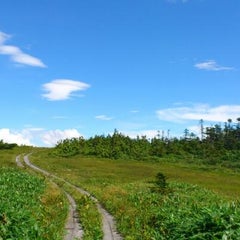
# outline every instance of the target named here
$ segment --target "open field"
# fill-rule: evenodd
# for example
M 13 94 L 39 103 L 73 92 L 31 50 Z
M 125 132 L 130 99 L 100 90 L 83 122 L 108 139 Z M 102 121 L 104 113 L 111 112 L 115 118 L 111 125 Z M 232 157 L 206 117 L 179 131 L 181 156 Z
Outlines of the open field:
M 156 163 L 152 162 L 127 160 L 114 160 L 79 156 L 68 158 L 53 157 L 49 156 L 48 152 L 40 152 L 32 155 L 31 158 L 33 162 L 47 170 L 61 176 L 77 185 L 81 184 L 90 190 L 105 187 L 114 184 L 121 184 L 139 182 L 145 182 L 153 180 L 158 172 L 164 173 L 169 181 L 175 181 L 199 185 L 217 193 L 224 197 L 234 200 L 240 197 L 240 189 L 239 185 L 240 181 L 240 173 L 222 168 L 217 168 L 206 166 L 199 166 L 187 164 L 171 163 L 165 161 Z
M 215 235 L 215 239 L 225 236 L 229 239 L 237 239 L 240 235 L 240 228 L 239 209 L 239 204 L 236 200 L 233 204 L 231 201 L 239 199 L 240 191 L 239 183 L 240 181 L 240 174 L 229 170 L 209 168 L 205 166 L 198 166 L 186 164 L 179 164 L 169 163 L 165 161 L 156 163 L 148 162 L 121 160 L 114 160 L 86 157 L 80 156 L 67 158 L 53 157 L 47 150 L 34 153 L 31 157 L 32 162 L 41 167 L 65 179 L 73 184 L 84 188 L 95 195 L 103 204 L 116 218 L 119 231 L 124 235 L 125 239 L 189 239 L 190 236 L 195 236 L 195 239 L 213 239 L 212 231 Z M 169 192 L 164 194 L 152 191 L 154 178 L 159 171 L 167 177 Z M 233 222 L 230 224 L 224 216 L 230 216 Z M 228 224 L 230 231 L 224 230 L 223 226 Z M 231 230 L 238 228 L 237 232 Z
M 32 194 L 30 188 L 24 188 L 16 179 L 23 175 L 25 180 L 22 184 L 29 184 L 29 178 L 40 182 L 39 192 L 36 196 L 39 201 L 33 199 L 32 209 L 39 214 L 32 216 L 25 205 L 21 208 L 23 215 L 28 214 L 32 231 L 39 231 L 37 239 L 62 239 L 64 224 L 67 212 L 67 206 L 66 199 L 62 193 L 40 176 L 34 176 L 32 172 L 26 169 L 27 173 L 20 169 L 16 169 L 16 156 L 21 153 L 26 153 L 35 150 L 30 159 L 33 163 L 75 185 L 85 189 L 93 194 L 116 219 L 118 230 L 126 240 L 175 239 L 240 239 L 240 209 L 239 200 L 240 190 L 239 186 L 240 180 L 240 173 L 228 169 L 182 163 L 171 163 L 166 160 L 158 162 L 154 162 L 127 160 L 114 160 L 80 156 L 65 158 L 53 156 L 50 149 L 33 149 L 17 148 L 13 150 L 0 150 L 0 163 L 4 168 L 0 169 L 13 183 L 27 193 L 18 195 L 11 192 L 15 189 L 7 186 L 8 194 L 15 196 L 18 200 L 26 203 L 30 201 L 25 196 Z M 88 197 L 81 196 L 68 186 L 63 183 L 59 182 L 65 190 L 71 192 L 77 202 L 81 223 L 85 228 L 85 239 L 91 239 L 93 235 L 99 240 L 102 236 L 98 229 L 93 229 L 99 219 L 96 213 L 96 208 Z M 156 174 L 162 172 L 167 178 L 166 189 L 162 190 L 160 186 L 156 185 Z M 1 210 L 1 219 L 0 224 L 2 229 L 7 227 L 5 221 L 14 225 L 14 221 L 5 220 L 20 214 L 12 213 L 12 217 Z M 11 207 L 14 203 L 9 201 L 7 206 Z M 27 230 L 23 223 L 23 232 Z M 14 179 L 13 175 L 19 176 Z

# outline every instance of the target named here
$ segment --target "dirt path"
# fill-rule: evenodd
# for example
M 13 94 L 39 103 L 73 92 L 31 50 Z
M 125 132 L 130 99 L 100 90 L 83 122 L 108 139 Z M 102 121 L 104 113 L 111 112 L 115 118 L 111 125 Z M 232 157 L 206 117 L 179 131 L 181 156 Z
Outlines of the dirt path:
M 28 159 L 29 154 L 24 156 L 24 162 L 30 167 L 35 170 L 40 172 L 49 177 L 50 177 L 61 180 L 70 186 L 74 188 L 81 193 L 90 197 L 91 197 L 91 199 L 95 201 L 97 206 L 98 210 L 102 216 L 102 227 L 103 233 L 104 235 L 103 240 L 120 240 L 124 239 L 119 235 L 121 234 L 117 233 L 114 219 L 101 205 L 96 198 L 95 198 L 88 192 L 68 182 L 62 178 L 60 178 L 30 163 L 29 158 Z M 65 238 L 65 240 L 69 240 L 74 239 L 74 237 L 72 238 Z M 18 162 L 20 162 L 19 159 Z M 79 237 L 76 238 L 79 239 Z
M 79 223 L 79 218 L 78 216 L 76 203 L 74 199 L 71 195 L 64 191 L 64 192 L 66 195 L 69 202 L 69 208 L 68 217 L 65 226 L 66 233 L 64 239 L 65 240 L 77 240 L 75 239 L 81 240 L 83 235 L 83 231 Z M 36 167 L 30 163 L 28 157 L 26 156 L 24 156 L 24 160 L 27 165 L 33 169 L 41 172 L 45 175 L 50 176 L 50 174 L 45 171 L 41 169 Z M 22 162 L 20 160 L 21 155 L 18 155 L 16 158 L 16 163 L 18 167 L 24 168 L 24 166 Z M 50 180 L 56 187 L 59 187 L 56 183 Z
M 67 221 L 65 227 L 65 231 L 66 229 L 67 233 L 65 236 L 64 240 L 82 239 L 82 237 L 84 233 L 79 223 L 79 216 L 78 216 L 76 203 L 73 197 L 69 194 L 65 192 L 70 204 L 70 208 Z
M 22 162 L 20 160 L 20 156 L 19 154 L 16 158 L 16 163 L 18 167 L 23 168 L 24 168 L 24 166 Z

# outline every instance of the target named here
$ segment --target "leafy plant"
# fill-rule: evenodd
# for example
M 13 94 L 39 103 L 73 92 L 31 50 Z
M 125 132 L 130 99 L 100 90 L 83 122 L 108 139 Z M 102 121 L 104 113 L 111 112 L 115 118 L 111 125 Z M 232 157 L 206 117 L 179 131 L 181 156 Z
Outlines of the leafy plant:
M 49 239 L 54 239 L 58 240 L 62 239 L 64 222 L 65 222 L 67 210 L 67 206 L 60 191 L 52 189 L 50 185 L 47 185 L 44 179 L 37 177 L 13 168 L 0 168 L 0 239 L 36 239 L 40 240 Z

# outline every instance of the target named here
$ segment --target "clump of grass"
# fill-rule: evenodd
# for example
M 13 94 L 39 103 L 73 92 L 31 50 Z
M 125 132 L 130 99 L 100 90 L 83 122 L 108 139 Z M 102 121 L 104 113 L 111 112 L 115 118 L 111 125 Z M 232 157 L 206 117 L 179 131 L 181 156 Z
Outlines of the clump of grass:
M 41 223 L 41 226 L 44 231 L 43 235 L 44 239 L 54 239 L 58 240 L 62 239 L 64 234 L 65 234 L 64 229 L 65 224 L 68 212 L 68 202 L 67 202 L 65 194 L 57 187 L 52 183 L 48 182 L 45 189 L 44 193 L 42 194 L 40 198 L 41 204 L 41 215 L 39 219 Z
M 103 238 L 102 225 L 102 220 L 101 215 L 98 211 L 96 203 L 90 196 L 85 195 L 78 191 L 76 187 L 73 185 L 69 183 L 67 183 L 60 178 L 53 178 L 54 182 L 56 182 L 59 186 L 61 188 L 72 196 L 75 200 L 77 205 L 77 209 L 79 216 L 81 227 L 82 227 L 84 232 L 83 236 L 83 240 L 100 240 Z
M 91 240 L 93 239 L 96 240 L 100 240 L 103 238 L 102 225 L 101 217 L 98 211 L 97 212 L 96 204 L 89 196 L 83 195 L 80 197 L 76 198 L 77 206 L 80 217 L 80 221 L 82 225 L 84 232 L 83 240 Z

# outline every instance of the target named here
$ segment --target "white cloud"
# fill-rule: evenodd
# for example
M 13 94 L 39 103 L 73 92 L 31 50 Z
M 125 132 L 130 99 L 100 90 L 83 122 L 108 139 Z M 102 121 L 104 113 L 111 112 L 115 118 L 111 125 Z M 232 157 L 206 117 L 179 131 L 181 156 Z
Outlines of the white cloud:
M 194 104 L 196 105 L 188 106 L 183 106 L 172 108 L 161 109 L 156 112 L 159 119 L 161 120 L 173 122 L 183 122 L 187 120 L 198 120 L 203 119 L 204 121 L 225 122 L 230 118 L 235 121 L 239 116 L 240 118 L 240 105 L 222 105 L 215 107 L 210 107 L 209 105 L 205 104 Z
M 69 139 L 73 138 L 77 138 L 81 136 L 83 136 L 78 132 L 79 131 L 75 129 L 71 129 L 61 130 L 58 129 L 54 130 L 46 131 L 42 136 L 42 141 L 48 146 L 54 146 L 58 141 L 63 140 L 69 138 Z
M 73 92 L 77 91 L 81 91 L 85 90 L 91 86 L 87 84 L 79 81 L 77 81 L 66 79 L 57 79 L 43 85 L 43 89 L 48 93 L 43 94 L 42 96 L 48 100 L 53 101 L 64 100 L 69 99 L 72 93 Z
M 223 66 L 218 65 L 215 60 L 209 60 L 207 61 L 198 63 L 197 62 L 194 66 L 199 69 L 201 70 L 216 71 L 228 70 L 232 70 L 235 68 Z
M 10 35 L 9 35 L 5 33 L 0 31 L 0 45 L 3 45 L 6 40 L 10 38 Z
M 19 132 L 17 131 L 13 131 L 7 128 L 3 128 L 1 129 L 0 130 L 0 139 L 7 143 L 15 143 L 19 145 L 34 145 L 31 143 L 31 139 L 27 133 L 23 131 Z
M 99 120 L 108 121 L 114 119 L 111 117 L 109 117 L 105 115 L 99 115 L 94 117 Z
M 9 55 L 12 61 L 20 64 L 25 65 L 37 67 L 46 67 L 46 65 L 39 59 L 23 52 L 21 49 L 15 46 L 10 45 L 6 45 L 5 42 L 11 37 L 5 33 L 1 32 L 0 33 L 0 54 L 5 55 Z
M 4 128 L 0 129 L 0 140 L 2 140 L 7 143 L 16 143 L 19 145 L 37 146 L 52 147 L 59 141 L 68 138 L 72 138 L 76 137 L 77 138 L 81 136 L 82 136 L 78 131 L 77 129 L 69 129 L 61 130 L 57 129 L 53 130 L 46 130 L 43 128 L 27 128 L 20 130 L 12 130 L 7 128 Z

